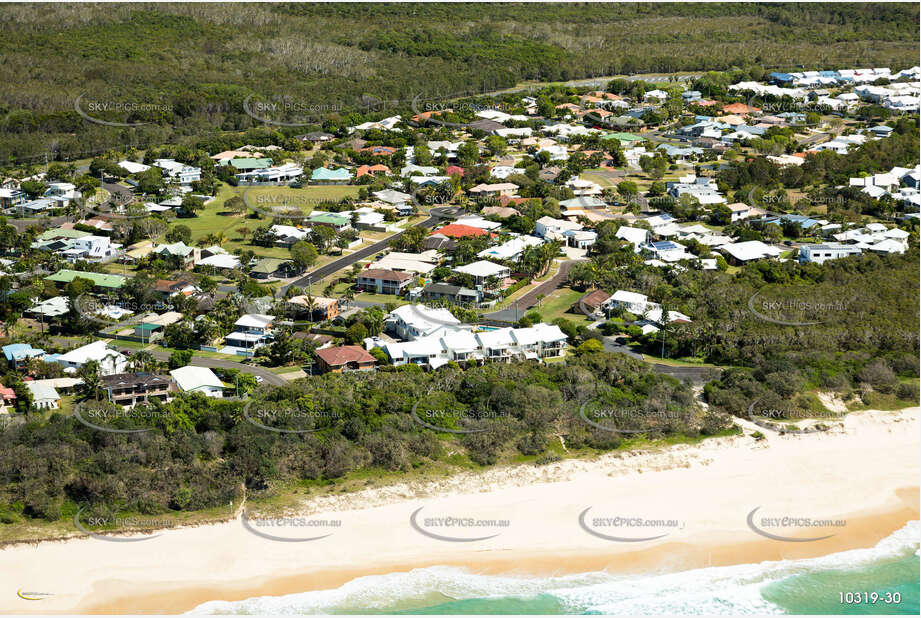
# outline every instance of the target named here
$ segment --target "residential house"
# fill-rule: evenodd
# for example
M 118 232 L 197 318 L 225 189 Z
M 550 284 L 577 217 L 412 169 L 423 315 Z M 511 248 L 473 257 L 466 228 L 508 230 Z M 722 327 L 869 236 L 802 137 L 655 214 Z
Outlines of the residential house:
M 25 385 L 32 395 L 33 407 L 40 410 L 55 409 L 59 409 L 61 400 L 61 396 L 54 387 L 32 381 L 26 381 Z
M 354 345 L 348 345 L 319 349 L 315 352 L 321 373 L 340 373 L 350 371 L 366 371 L 373 370 L 376 362 L 375 358 L 360 346 Z
M 115 404 L 129 408 L 139 403 L 145 403 L 152 400 L 167 401 L 176 389 L 175 384 L 171 378 L 167 376 L 148 373 L 121 373 L 102 377 L 101 382 L 101 387 L 106 393 L 108 399 Z
M 480 184 L 474 187 L 469 190 L 470 195 L 474 197 L 486 197 L 515 196 L 518 190 L 518 186 L 513 183 L 498 183 L 496 184 Z
M 322 167 L 314 170 L 311 175 L 311 182 L 319 184 L 348 184 L 351 179 L 351 174 L 346 168 L 341 168 L 331 169 Z
M 304 295 L 300 295 L 289 298 L 287 302 L 310 311 L 310 320 L 315 321 L 330 320 L 336 317 L 339 313 L 339 299 L 323 297 L 311 297 Z
M 184 185 L 193 183 L 201 180 L 201 169 L 199 168 L 180 163 L 172 159 L 156 159 L 153 164 L 163 170 L 168 177 Z
M 502 280 L 510 276 L 510 270 L 508 267 L 485 260 L 482 260 L 452 269 L 452 272 L 468 275 L 472 277 L 475 286 L 486 286 L 491 279 Z
M 861 249 L 854 245 L 848 245 L 837 243 L 829 243 L 827 244 L 805 245 L 800 248 L 798 259 L 800 263 L 813 263 L 822 264 L 827 261 L 861 254 Z
M 207 397 L 218 398 L 222 398 L 224 385 L 221 381 L 210 368 L 193 366 L 186 366 L 169 371 L 170 375 L 175 382 L 179 390 L 184 393 L 200 393 Z
M 128 278 L 118 275 L 63 269 L 52 275 L 45 277 L 45 280 L 54 282 L 61 288 L 65 287 L 70 282 L 77 278 L 88 279 L 93 283 L 94 288 L 109 290 L 121 289 L 126 282 Z
M 254 349 L 266 344 L 272 337 L 272 326 L 275 316 L 254 313 L 241 316 L 234 324 L 234 331 L 224 337 L 225 345 L 246 349 Z
M 289 277 L 297 273 L 297 268 L 295 264 L 292 260 L 277 258 L 262 258 L 251 268 L 250 272 L 251 276 L 258 279 L 279 278 Z
M 463 324 L 446 308 L 433 308 L 419 304 L 414 305 L 404 305 L 393 310 L 385 319 L 385 329 L 407 342 L 445 332 L 454 332 L 460 330 L 471 330 L 471 326 Z
M 29 343 L 14 343 L 2 347 L 2 351 L 5 358 L 10 367 L 15 370 L 20 368 L 31 359 L 34 358 L 41 360 L 45 357 L 46 353 L 44 349 L 33 348 Z
M 53 360 L 64 367 L 65 373 L 73 373 L 88 363 L 95 361 L 98 365 L 99 375 L 105 376 L 124 372 L 128 364 L 127 358 L 119 352 L 108 348 L 107 342 L 99 340 L 56 356 Z
M 481 298 L 481 293 L 475 290 L 459 286 L 446 283 L 430 283 L 423 288 L 422 293 L 422 299 L 430 301 L 446 300 L 458 305 L 474 304 L 479 302 Z
M 162 244 L 155 246 L 152 252 L 165 258 L 171 258 L 177 261 L 181 268 L 186 269 L 191 269 L 201 258 L 201 250 L 196 247 L 190 247 L 181 241 L 169 244 Z
M 726 244 L 718 249 L 724 253 L 731 264 L 738 265 L 751 261 L 768 258 L 776 258 L 782 253 L 781 249 L 764 243 L 760 241 L 752 241 Z
M 362 271 L 358 277 L 357 286 L 360 290 L 385 294 L 392 294 L 397 295 L 401 294 L 402 290 L 409 285 L 415 280 L 415 275 L 408 273 L 382 269 L 369 268 Z
M 280 184 L 293 182 L 302 176 L 304 172 L 302 167 L 291 163 L 282 165 L 252 170 L 236 174 L 237 179 L 240 183 L 249 184 Z

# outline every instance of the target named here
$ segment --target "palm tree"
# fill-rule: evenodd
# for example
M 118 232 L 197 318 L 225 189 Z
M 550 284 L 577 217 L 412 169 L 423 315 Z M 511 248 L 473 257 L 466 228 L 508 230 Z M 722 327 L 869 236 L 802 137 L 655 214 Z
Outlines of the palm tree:
M 147 371 L 156 366 L 157 361 L 149 351 L 143 350 L 139 350 L 134 353 L 131 358 L 131 365 L 133 370 L 143 372 Z

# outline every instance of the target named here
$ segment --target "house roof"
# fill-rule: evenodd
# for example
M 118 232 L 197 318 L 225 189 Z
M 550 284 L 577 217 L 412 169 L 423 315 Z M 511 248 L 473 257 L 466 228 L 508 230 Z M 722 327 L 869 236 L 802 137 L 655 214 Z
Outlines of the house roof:
M 171 378 L 163 375 L 139 372 L 141 373 L 123 373 L 104 376 L 100 379 L 104 388 L 123 388 L 143 386 L 153 386 L 171 383 Z
M 362 278 L 379 279 L 391 281 L 405 281 L 413 279 L 415 276 L 409 273 L 396 271 L 392 270 L 368 268 L 359 273 L 359 277 Z
M 52 275 L 45 277 L 45 280 L 61 283 L 69 283 L 78 277 L 92 281 L 95 286 L 109 288 L 121 288 L 127 280 L 125 277 L 119 275 L 63 269 Z
M 609 294 L 603 290 L 599 289 L 582 296 L 578 302 L 589 308 L 598 308 L 610 298 Z
M 234 324 L 238 326 L 260 328 L 265 328 L 271 324 L 275 318 L 275 316 L 260 314 L 243 314 Z
M 211 369 L 206 367 L 186 366 L 172 370 L 169 372 L 181 390 L 186 392 L 195 390 L 206 387 L 224 388 L 224 384 L 221 381 Z
M 452 269 L 456 272 L 467 274 L 477 277 L 499 276 L 500 274 L 508 272 L 509 268 L 486 260 L 482 260 Z
M 432 235 L 437 234 L 454 238 L 459 238 L 489 234 L 489 232 L 481 228 L 462 224 L 453 223 L 445 226 L 431 233 Z
M 373 363 L 377 360 L 361 347 L 353 344 L 348 346 L 340 346 L 317 350 L 315 354 L 329 366 L 336 367 L 345 365 L 351 362 L 365 363 L 368 362 Z

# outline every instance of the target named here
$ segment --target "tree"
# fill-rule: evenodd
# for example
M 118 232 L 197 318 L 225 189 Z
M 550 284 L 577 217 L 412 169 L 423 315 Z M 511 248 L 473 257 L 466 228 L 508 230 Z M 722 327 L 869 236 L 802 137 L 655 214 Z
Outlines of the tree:
M 310 241 L 322 252 L 327 252 L 332 245 L 337 235 L 334 229 L 325 225 L 314 225 L 310 233 Z
M 182 199 L 181 206 L 182 211 L 194 217 L 197 211 L 204 209 L 205 205 L 203 200 L 200 198 L 190 194 L 186 194 Z
M 391 242 L 391 246 L 400 251 L 411 252 L 416 253 L 421 252 L 424 248 L 425 241 L 428 236 L 428 230 L 420 226 L 415 226 L 407 229 L 397 238 Z
M 165 190 L 165 184 L 160 170 L 156 166 L 139 173 L 135 177 L 138 183 L 137 188 L 141 193 L 151 195 L 161 195 Z
M 76 371 L 76 375 L 83 380 L 84 387 L 88 394 L 99 400 L 102 381 L 101 382 L 100 367 L 98 361 L 93 360 L 85 363 Z
M 368 330 L 361 322 L 356 322 L 350 326 L 349 326 L 345 334 L 345 339 L 351 344 L 360 344 L 364 339 L 368 337 Z
M 228 210 L 238 215 L 245 213 L 247 209 L 247 206 L 244 200 L 239 196 L 234 195 L 224 203 L 224 207 Z
M 292 259 L 301 271 L 311 266 L 318 260 L 318 253 L 315 247 L 311 244 L 303 240 L 299 240 L 293 244 L 290 250 Z
M 191 230 L 188 226 L 179 224 L 172 227 L 166 234 L 166 240 L 171 243 L 180 242 L 187 244 L 191 241 Z
M 191 362 L 193 355 L 193 351 L 188 349 L 184 350 L 174 350 L 170 355 L 168 359 L 168 366 L 170 370 L 188 366 Z
M 151 371 L 157 366 L 157 362 L 151 352 L 144 350 L 138 350 L 131 355 L 130 362 L 131 366 L 134 371 L 145 372 Z

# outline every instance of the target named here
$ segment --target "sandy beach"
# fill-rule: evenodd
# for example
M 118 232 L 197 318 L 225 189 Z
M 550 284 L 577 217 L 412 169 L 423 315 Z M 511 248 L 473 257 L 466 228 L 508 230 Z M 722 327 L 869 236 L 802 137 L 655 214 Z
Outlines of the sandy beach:
M 424 483 L 399 485 L 322 498 L 305 504 L 302 514 L 266 526 L 252 520 L 165 531 L 158 537 L 136 542 L 114 542 L 91 538 L 13 546 L 0 550 L 1 611 L 8 613 L 181 613 L 209 600 L 237 600 L 336 587 L 356 577 L 436 565 L 464 566 L 475 572 L 547 575 L 606 569 L 619 572 L 649 572 L 818 556 L 872 545 L 919 516 L 919 407 L 899 412 L 853 412 L 828 433 L 783 436 L 765 431 L 765 440 L 754 440 L 749 422 L 744 436 L 706 440 L 702 444 L 636 453 L 614 453 L 592 460 L 563 461 L 543 466 L 514 466 Z M 37 592 L 38 602 L 19 598 L 16 591 Z M 265 536 L 293 539 L 324 537 L 313 541 L 282 541 Z M 324 520 L 338 525 L 305 525 Z

